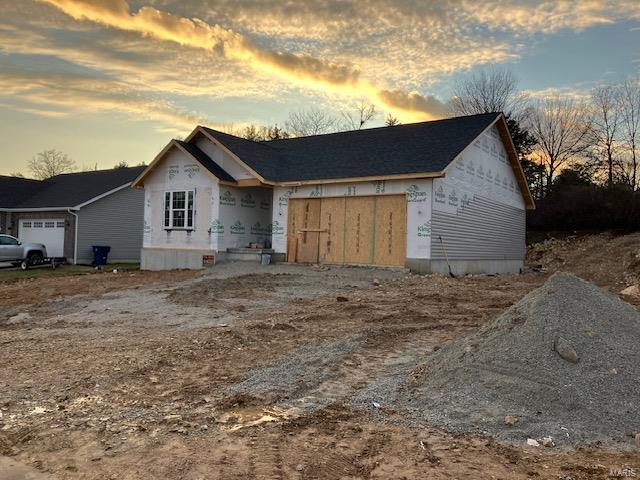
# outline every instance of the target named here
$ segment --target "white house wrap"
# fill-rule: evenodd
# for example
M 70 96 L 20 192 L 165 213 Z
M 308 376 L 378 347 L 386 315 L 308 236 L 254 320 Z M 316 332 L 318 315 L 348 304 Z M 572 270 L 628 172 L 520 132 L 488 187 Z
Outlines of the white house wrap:
M 502 114 L 486 114 L 430 122 L 266 142 L 253 142 L 199 126 L 184 142 L 172 140 L 134 183 L 145 188 L 145 223 L 142 268 L 199 268 L 225 256 L 226 250 L 256 246 L 273 249 L 274 259 L 301 262 L 388 265 L 406 266 L 417 272 L 441 271 L 494 273 L 518 271 L 524 259 L 525 210 L 534 206 Z

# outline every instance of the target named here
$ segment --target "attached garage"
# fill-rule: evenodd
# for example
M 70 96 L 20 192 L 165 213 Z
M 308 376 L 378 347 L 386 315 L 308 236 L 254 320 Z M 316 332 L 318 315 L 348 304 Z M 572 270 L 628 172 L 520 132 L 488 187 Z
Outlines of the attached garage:
M 28 219 L 20 220 L 19 225 L 19 239 L 24 243 L 41 243 L 45 245 L 48 257 L 64 257 L 65 221 L 63 218 L 54 219 L 44 218 L 38 218 L 34 219 Z
M 406 258 L 406 195 L 379 195 L 374 196 L 319 198 L 291 199 L 288 210 L 288 260 L 302 263 L 353 264 L 403 266 Z

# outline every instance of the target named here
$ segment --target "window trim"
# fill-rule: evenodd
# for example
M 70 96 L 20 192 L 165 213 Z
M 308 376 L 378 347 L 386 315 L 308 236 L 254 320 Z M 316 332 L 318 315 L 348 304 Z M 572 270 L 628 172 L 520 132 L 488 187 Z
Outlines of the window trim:
M 164 190 L 163 205 L 162 224 L 165 231 L 170 231 L 174 230 L 183 231 L 194 231 L 196 223 L 196 189 L 186 190 Z M 174 195 L 177 193 L 185 193 L 185 209 L 173 209 Z M 181 227 L 173 226 L 174 216 L 174 211 L 179 211 L 184 212 L 184 221 L 185 225 Z M 191 212 L 191 226 L 188 225 L 189 217 L 189 212 Z M 189 209 L 189 199 L 191 196 L 191 209 Z M 167 218 L 167 212 L 169 213 Z

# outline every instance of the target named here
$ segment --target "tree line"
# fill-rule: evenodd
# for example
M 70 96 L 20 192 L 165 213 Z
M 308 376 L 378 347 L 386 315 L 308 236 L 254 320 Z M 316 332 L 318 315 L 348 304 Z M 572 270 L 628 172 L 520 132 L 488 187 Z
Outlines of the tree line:
M 455 86 L 451 104 L 452 113 L 462 115 L 500 111 L 505 113 L 510 131 L 531 191 L 538 207 L 528 215 L 528 226 L 533 229 L 552 230 L 568 230 L 640 229 L 640 180 L 638 142 L 640 131 L 640 78 L 629 78 L 617 83 L 597 86 L 587 94 L 552 94 L 532 98 L 519 90 L 516 77 L 508 70 L 491 69 L 465 78 Z

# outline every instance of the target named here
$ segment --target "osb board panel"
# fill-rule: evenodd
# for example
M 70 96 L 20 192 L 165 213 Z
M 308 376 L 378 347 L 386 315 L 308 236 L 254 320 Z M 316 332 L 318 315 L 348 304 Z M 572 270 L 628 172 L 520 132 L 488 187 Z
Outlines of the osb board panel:
M 320 220 L 319 251 L 319 258 L 321 263 L 334 263 L 332 264 L 344 263 L 344 243 L 345 221 L 346 198 L 326 198 L 322 199 Z
M 286 257 L 288 262 L 297 262 L 297 238 L 292 236 L 288 236 L 287 243 L 287 257 Z
M 289 204 L 288 227 L 289 235 L 297 238 L 297 250 L 295 256 L 297 262 L 304 263 L 317 263 L 319 250 L 320 203 L 320 199 L 292 199 Z
M 406 231 L 407 219 L 406 214 L 407 204 L 405 196 L 382 196 L 376 197 L 375 216 L 375 243 L 374 264 L 379 265 L 403 265 L 406 257 Z
M 402 195 L 387 195 L 383 196 L 339 197 L 317 199 L 290 199 L 288 213 L 288 259 L 293 262 L 343 264 L 404 265 L 406 254 L 406 240 L 407 210 L 406 197 Z
M 346 215 L 344 239 L 345 244 L 344 253 L 344 262 L 356 264 L 374 264 L 374 231 L 375 209 L 375 197 L 351 197 L 346 199 Z

